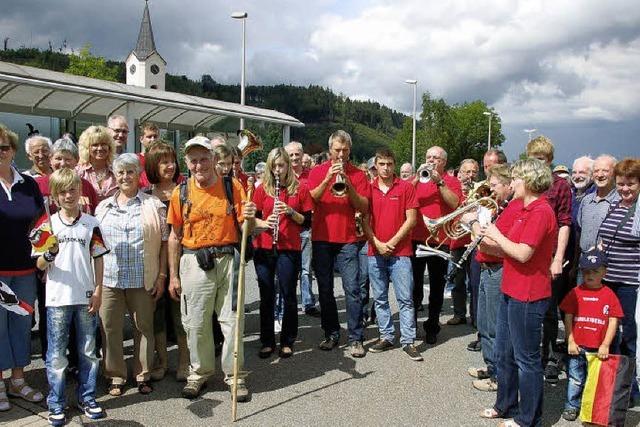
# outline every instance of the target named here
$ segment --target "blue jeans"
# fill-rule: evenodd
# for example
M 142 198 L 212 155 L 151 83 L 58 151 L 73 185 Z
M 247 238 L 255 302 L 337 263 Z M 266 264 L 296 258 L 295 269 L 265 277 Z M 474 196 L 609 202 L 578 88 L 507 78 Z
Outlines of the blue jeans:
M 568 377 L 567 396 L 567 400 L 565 405 L 565 409 L 574 409 L 580 412 L 582 394 L 587 373 L 587 362 L 584 348 L 582 348 L 579 355 L 575 356 L 571 355 L 569 357 L 567 373 Z M 588 349 L 589 352 L 597 352 L 597 349 Z
M 358 257 L 359 272 L 358 281 L 361 290 L 362 306 L 362 311 L 363 319 L 368 319 L 368 304 L 370 296 L 370 282 L 368 268 L 369 264 L 368 255 L 368 242 L 364 241 L 357 242 L 359 248 Z
M 31 339 L 32 315 L 23 316 L 1 308 L 0 311 L 0 371 L 15 368 L 21 368 L 29 365 L 31 361 Z M 36 280 L 35 273 L 22 276 L 0 276 L 0 280 L 4 282 L 14 292 L 18 299 L 25 302 L 33 307 L 36 297 Z
M 321 310 L 321 325 L 326 338 L 338 339 L 340 335 L 340 326 L 336 301 L 334 294 L 334 278 L 333 271 L 336 264 L 340 272 L 346 300 L 347 326 L 348 330 L 348 342 L 363 341 L 363 328 L 361 291 L 358 281 L 359 274 L 358 255 L 358 247 L 356 243 L 333 243 L 322 241 L 314 241 L 312 248 L 312 263 L 318 284 L 320 306 Z
M 496 335 L 496 324 L 499 302 L 501 294 L 500 289 L 503 270 L 501 265 L 496 265 L 495 268 L 482 269 L 480 275 L 480 283 L 478 291 L 478 301 L 477 322 L 478 332 L 480 337 L 483 359 L 487 367 L 488 374 L 492 377 L 496 377 L 496 361 L 494 352 L 494 348 Z
M 548 299 L 529 302 L 520 301 L 503 294 L 501 294 L 497 318 L 497 323 L 495 347 L 495 354 L 497 361 L 497 376 L 498 388 L 496 402 L 494 408 L 502 417 L 511 418 L 520 426 L 539 426 L 541 422 L 543 397 L 543 372 L 540 346 L 542 330 L 542 324 L 548 305 Z M 518 400 L 519 394 L 523 398 Z
M 65 395 L 66 370 L 68 363 L 66 353 L 72 322 L 76 330 L 76 346 L 79 357 L 78 362 L 78 382 L 77 399 L 79 403 L 96 399 L 96 382 L 98 371 L 98 359 L 95 354 L 95 344 L 97 328 L 97 316 L 89 314 L 87 305 L 72 305 L 59 307 L 47 307 L 47 335 L 48 345 L 46 361 L 46 371 L 50 390 L 47 399 L 47 403 L 50 411 L 66 408 Z
M 380 334 L 380 338 L 390 342 L 394 342 L 395 331 L 389 303 L 389 280 L 393 282 L 397 303 L 398 301 L 400 324 L 400 342 L 403 346 L 414 342 L 416 337 L 416 321 L 414 316 L 413 297 L 413 279 L 410 258 L 405 256 L 401 257 L 394 256 L 386 257 L 378 255 L 368 257 L 369 277 L 371 284 L 377 318 Z
M 300 284 L 300 288 L 303 310 L 307 310 L 315 307 L 316 301 L 312 288 L 311 260 L 312 256 L 312 248 L 310 234 L 311 233 L 310 229 L 305 229 L 300 233 L 301 241 L 301 263 Z

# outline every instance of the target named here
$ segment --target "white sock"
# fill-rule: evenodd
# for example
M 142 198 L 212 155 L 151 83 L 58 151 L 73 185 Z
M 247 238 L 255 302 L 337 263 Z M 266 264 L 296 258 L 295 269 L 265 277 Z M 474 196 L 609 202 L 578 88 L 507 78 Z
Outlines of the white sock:
M 16 378 L 18 379 L 11 378 L 11 383 L 15 386 L 19 386 L 23 384 L 24 384 L 25 381 L 24 378 Z

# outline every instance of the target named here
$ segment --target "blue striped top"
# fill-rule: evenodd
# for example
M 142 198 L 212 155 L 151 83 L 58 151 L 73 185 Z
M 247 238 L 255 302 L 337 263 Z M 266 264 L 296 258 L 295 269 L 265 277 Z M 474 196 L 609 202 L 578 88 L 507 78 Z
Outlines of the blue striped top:
M 640 269 L 640 237 L 636 236 L 631 233 L 633 222 L 633 218 L 629 218 L 616 234 L 616 230 L 628 211 L 627 207 L 617 204 L 608 215 L 602 224 L 599 231 L 599 235 L 602 240 L 604 249 L 608 258 L 607 272 L 603 280 L 610 282 L 623 283 L 637 286 L 640 285 L 639 277 Z

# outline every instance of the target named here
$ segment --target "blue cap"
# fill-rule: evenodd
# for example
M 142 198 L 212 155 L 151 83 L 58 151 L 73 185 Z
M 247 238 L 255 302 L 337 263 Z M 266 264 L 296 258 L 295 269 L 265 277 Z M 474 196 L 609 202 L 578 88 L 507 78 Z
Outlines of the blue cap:
M 605 253 L 595 247 L 589 250 L 582 253 L 580 257 L 579 264 L 579 268 L 588 270 L 592 269 L 596 269 L 602 266 L 607 266 L 607 259 Z

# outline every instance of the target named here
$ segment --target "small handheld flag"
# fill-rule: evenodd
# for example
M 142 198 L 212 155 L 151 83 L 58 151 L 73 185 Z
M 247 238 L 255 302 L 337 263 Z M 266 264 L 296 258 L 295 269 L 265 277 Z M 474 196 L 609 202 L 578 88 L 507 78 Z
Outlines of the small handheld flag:
M 6 283 L 0 281 L 0 306 L 9 311 L 24 316 L 31 315 L 34 310 L 32 306 L 23 301 L 18 300 L 18 299 L 12 290 Z
M 49 198 L 45 197 L 44 204 L 45 208 L 45 212 L 37 221 L 29 236 L 32 247 L 32 257 L 36 257 L 44 253 L 56 244 L 57 240 L 53 232 L 51 223 L 48 199 Z

